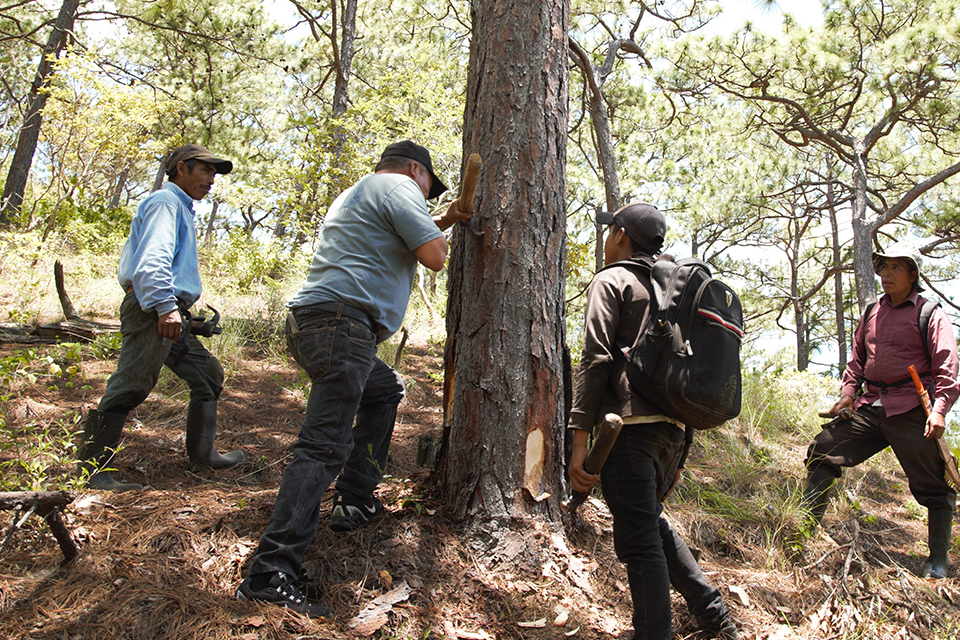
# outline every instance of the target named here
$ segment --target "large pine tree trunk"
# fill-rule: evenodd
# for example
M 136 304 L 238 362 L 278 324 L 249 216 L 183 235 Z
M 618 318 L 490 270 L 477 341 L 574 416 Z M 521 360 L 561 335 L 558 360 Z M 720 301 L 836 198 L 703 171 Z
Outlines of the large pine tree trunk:
M 454 230 L 450 259 L 447 325 L 445 422 L 448 438 L 442 472 L 448 500 L 460 517 L 475 515 L 490 517 L 538 515 L 559 520 L 563 477 L 564 394 L 563 369 L 565 266 L 565 179 L 568 84 L 567 55 L 568 0 L 520 3 L 509 0 L 472 0 L 473 31 L 464 122 L 464 159 L 472 152 L 480 153 L 484 162 L 477 190 L 474 220 Z
M 42 121 L 42 112 L 47 99 L 47 93 L 43 91 L 53 73 L 53 61 L 66 45 L 68 34 L 72 32 L 80 0 L 64 0 L 57 19 L 44 48 L 39 67 L 28 96 L 24 122 L 19 133 L 16 149 L 8 173 L 0 206 L 0 224 L 9 225 L 20 212 L 27 182 L 38 140 Z

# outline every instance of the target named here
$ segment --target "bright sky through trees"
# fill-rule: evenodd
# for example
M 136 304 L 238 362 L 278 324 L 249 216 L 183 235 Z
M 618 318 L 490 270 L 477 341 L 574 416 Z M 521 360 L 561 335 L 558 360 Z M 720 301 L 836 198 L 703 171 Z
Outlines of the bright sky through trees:
M 779 3 L 769 3 L 762 0 L 721 0 L 722 13 L 714 19 L 707 28 L 707 32 L 728 33 L 740 28 L 748 21 L 761 30 L 768 32 L 777 32 L 781 27 L 784 12 L 790 13 L 800 25 L 815 26 L 822 24 L 823 8 L 820 0 L 783 0 Z

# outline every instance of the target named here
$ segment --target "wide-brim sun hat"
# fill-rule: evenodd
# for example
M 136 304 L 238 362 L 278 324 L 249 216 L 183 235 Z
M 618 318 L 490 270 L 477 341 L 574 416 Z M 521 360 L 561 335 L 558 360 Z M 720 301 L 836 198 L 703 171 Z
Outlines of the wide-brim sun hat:
M 880 275 L 880 265 L 884 259 L 893 258 L 899 258 L 907 260 L 917 272 L 917 279 L 914 284 L 916 291 L 920 292 L 924 291 L 921 282 L 920 275 L 922 271 L 922 256 L 917 248 L 910 243 L 901 241 L 891 245 L 881 252 L 873 252 L 872 259 L 874 270 L 877 275 Z

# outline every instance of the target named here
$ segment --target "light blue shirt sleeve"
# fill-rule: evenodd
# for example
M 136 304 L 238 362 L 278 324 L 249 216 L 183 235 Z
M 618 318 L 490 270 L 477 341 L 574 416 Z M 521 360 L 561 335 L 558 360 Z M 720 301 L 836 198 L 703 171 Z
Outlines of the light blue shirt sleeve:
M 125 289 L 132 285 L 139 304 L 144 311 L 155 310 L 160 316 L 176 309 L 179 299 L 189 307 L 199 298 L 202 291 L 199 274 L 196 239 L 191 199 L 176 185 L 165 183 L 163 189 L 150 195 L 141 203 L 131 223 L 130 235 L 122 251 L 118 271 L 119 282 Z

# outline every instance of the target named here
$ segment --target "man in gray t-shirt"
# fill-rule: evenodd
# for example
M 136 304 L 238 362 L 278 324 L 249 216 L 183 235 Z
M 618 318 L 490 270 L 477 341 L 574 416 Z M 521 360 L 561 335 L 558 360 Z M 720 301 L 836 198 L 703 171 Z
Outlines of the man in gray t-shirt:
M 399 374 L 376 357 L 376 346 L 398 330 L 404 317 L 418 263 L 438 272 L 446 262 L 447 244 L 442 231 L 470 216 L 461 212 L 455 199 L 443 214 L 432 219 L 425 203 L 447 189 L 434 173 L 429 151 L 410 141 L 388 144 L 373 174 L 366 175 L 336 199 L 327 214 L 311 268 L 299 292 L 290 300 L 286 328 L 287 347 L 313 381 L 304 419 L 292 459 L 285 470 L 272 515 L 247 573 L 236 594 L 242 600 L 269 602 L 315 617 L 329 616 L 331 609 L 308 602 L 299 590 L 296 577 L 306 550 L 318 527 L 321 496 L 335 479 L 337 492 L 328 525 L 337 532 L 354 529 L 383 513 L 383 505 L 373 494 L 385 465 L 398 405 L 405 393 Z

